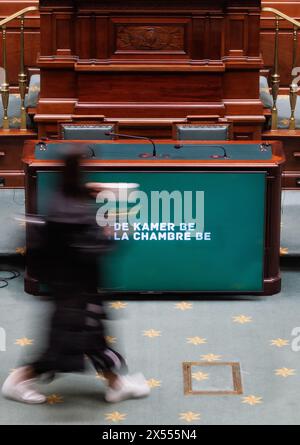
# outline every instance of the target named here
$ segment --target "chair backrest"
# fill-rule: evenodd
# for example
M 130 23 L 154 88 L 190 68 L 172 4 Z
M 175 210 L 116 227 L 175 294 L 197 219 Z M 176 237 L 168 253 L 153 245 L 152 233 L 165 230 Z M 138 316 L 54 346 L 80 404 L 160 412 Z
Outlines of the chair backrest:
M 230 123 L 220 123 L 202 122 L 200 123 L 177 123 L 175 126 L 175 131 L 174 138 L 178 140 L 228 140 L 232 139 L 232 127 Z
M 117 123 L 113 122 L 90 122 L 85 121 L 81 122 L 60 122 L 59 125 L 59 131 L 58 129 L 60 139 L 71 140 L 112 140 L 116 138 L 112 135 L 107 134 L 111 132 L 115 133 L 118 132 Z
M 28 89 L 28 93 L 26 96 L 26 100 L 25 104 L 27 108 L 35 108 L 37 107 L 40 93 L 40 75 L 38 74 L 33 74 L 30 78 L 29 86 Z
M 262 102 L 265 108 L 267 108 L 271 109 L 273 105 L 273 100 L 272 96 L 270 92 L 270 88 L 269 87 L 267 78 L 263 76 L 260 76 L 259 79 L 259 85 L 260 99 Z

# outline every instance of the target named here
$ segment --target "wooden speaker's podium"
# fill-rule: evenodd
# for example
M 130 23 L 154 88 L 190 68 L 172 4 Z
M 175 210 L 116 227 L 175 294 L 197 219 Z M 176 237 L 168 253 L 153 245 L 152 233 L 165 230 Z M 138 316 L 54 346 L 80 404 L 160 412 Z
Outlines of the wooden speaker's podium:
M 41 95 L 36 118 L 39 125 L 40 136 L 55 133 L 57 121 L 69 118 L 73 115 L 102 115 L 129 123 L 157 124 L 191 116 L 206 115 L 216 115 L 233 120 L 235 139 L 259 139 L 263 119 L 263 109 L 259 97 L 259 71 L 262 66 L 259 44 L 261 0 L 44 0 L 40 0 L 41 24 L 41 53 L 38 61 L 42 75 Z

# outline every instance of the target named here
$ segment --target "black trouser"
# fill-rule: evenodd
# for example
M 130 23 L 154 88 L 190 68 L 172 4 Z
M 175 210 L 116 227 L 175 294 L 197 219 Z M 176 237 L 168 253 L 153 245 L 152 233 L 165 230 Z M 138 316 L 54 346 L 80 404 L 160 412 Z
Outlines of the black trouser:
M 113 350 L 109 347 L 105 338 L 103 319 L 105 316 L 102 303 L 99 303 L 99 297 L 63 297 L 57 296 L 55 299 L 55 309 L 51 319 L 48 337 L 48 344 L 45 350 L 42 354 L 35 362 L 31 364 L 36 374 L 53 374 L 56 372 L 70 372 L 83 371 L 85 367 L 85 357 L 88 357 L 98 372 L 109 371 L 117 372 L 122 368 L 126 367 L 125 362 L 121 355 Z

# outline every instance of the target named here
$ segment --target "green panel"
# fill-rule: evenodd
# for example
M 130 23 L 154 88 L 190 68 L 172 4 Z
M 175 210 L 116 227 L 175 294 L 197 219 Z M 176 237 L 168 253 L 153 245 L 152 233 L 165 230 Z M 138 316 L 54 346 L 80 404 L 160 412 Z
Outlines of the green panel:
M 214 156 L 224 156 L 223 146 L 226 151 L 226 153 L 230 160 L 267 160 L 272 158 L 272 149 L 270 145 L 266 146 L 262 146 L 256 143 L 234 144 L 213 144 L 213 143 L 189 145 L 181 141 L 182 146 L 179 150 L 174 144 L 156 144 L 157 154 L 157 158 L 152 159 L 189 160 L 207 160 L 214 159 Z M 86 152 L 87 157 L 94 155 L 94 159 L 113 160 L 139 160 L 152 158 L 152 145 L 149 143 L 137 144 L 125 143 L 111 144 L 89 143 L 75 143 L 71 142 L 66 144 L 56 143 L 49 143 L 45 146 L 36 145 L 35 155 L 36 159 L 57 159 L 63 156 L 75 146 L 80 147 Z
M 261 172 L 190 172 L 186 173 L 170 172 L 91 172 L 86 174 L 87 181 L 106 182 L 122 182 L 139 183 L 141 191 L 150 196 L 151 191 L 177 191 L 182 192 L 193 191 L 196 198 L 196 191 L 204 192 L 204 231 L 211 233 L 211 241 L 200 241 L 193 238 L 189 241 L 143 241 L 133 240 L 131 235 L 129 241 L 116 241 L 117 250 L 108 255 L 106 263 L 107 287 L 120 291 L 217 291 L 258 292 L 263 290 L 263 269 L 265 198 L 265 173 Z M 58 175 L 54 172 L 38 172 L 38 211 L 43 214 Z M 193 208 L 194 214 L 199 200 L 194 199 Z M 151 214 L 148 222 L 151 223 Z M 176 227 L 177 233 L 180 227 Z

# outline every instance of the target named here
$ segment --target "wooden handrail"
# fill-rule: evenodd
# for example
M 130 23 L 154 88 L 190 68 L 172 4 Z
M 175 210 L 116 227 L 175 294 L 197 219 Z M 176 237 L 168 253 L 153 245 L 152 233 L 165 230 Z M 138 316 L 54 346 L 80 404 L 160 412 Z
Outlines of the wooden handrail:
M 263 9 L 262 7 L 262 12 L 270 12 L 279 17 L 286 20 L 298 28 L 300 28 L 300 22 L 294 19 L 278 10 L 274 8 L 268 7 L 264 7 Z
M 277 100 L 279 92 L 280 84 L 279 61 L 279 42 L 280 20 L 284 20 L 293 25 L 293 56 L 291 73 L 290 96 L 289 94 L 290 101 L 291 113 L 289 121 L 289 129 L 294 131 L 296 127 L 295 114 L 297 100 L 298 84 L 294 83 L 298 73 L 294 74 L 294 69 L 296 68 L 297 60 L 298 32 L 300 28 L 300 22 L 290 17 L 277 9 L 269 7 L 262 8 L 262 12 L 268 12 L 275 15 L 275 38 L 274 61 L 273 72 L 271 78 L 273 100 L 271 126 L 272 130 L 277 130 L 278 126 L 278 117 Z
M 10 95 L 10 86 L 8 81 L 7 64 L 7 28 L 6 24 L 16 19 L 20 19 L 20 71 L 18 77 L 21 103 L 20 112 L 21 112 L 20 125 L 20 130 L 26 130 L 26 114 L 25 103 L 27 80 L 27 75 L 25 69 L 25 46 L 24 42 L 25 32 L 25 16 L 27 13 L 40 10 L 37 6 L 29 6 L 19 11 L 0 21 L 0 28 L 2 36 L 2 62 L 4 70 L 4 80 L 1 86 L 1 95 L 3 107 L 3 117 L 2 124 L 3 130 L 10 130 L 8 111 Z
M 38 7 L 34 6 L 29 6 L 31 7 L 27 7 L 15 13 L 4 19 L 0 21 L 0 27 L 1 27 L 14 20 L 22 16 L 23 16 L 29 12 L 38 11 L 39 9 Z

